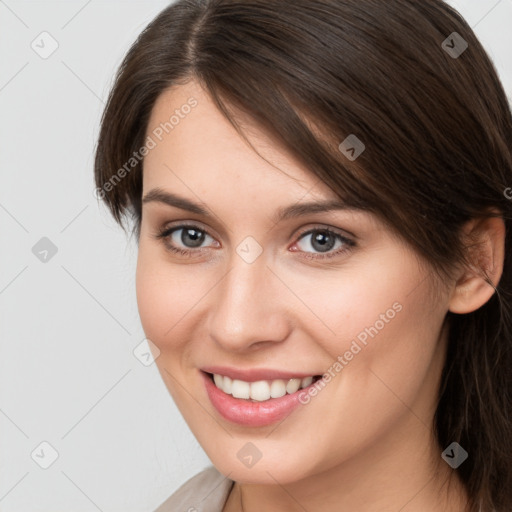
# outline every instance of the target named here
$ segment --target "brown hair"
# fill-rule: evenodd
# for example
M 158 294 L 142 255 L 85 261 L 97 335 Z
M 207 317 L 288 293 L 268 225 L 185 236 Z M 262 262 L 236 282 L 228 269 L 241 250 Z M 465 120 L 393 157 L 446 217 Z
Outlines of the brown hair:
M 155 101 L 165 89 L 194 77 L 201 81 L 225 116 L 243 134 L 233 114 L 235 109 L 250 116 L 349 204 L 375 213 L 427 260 L 437 275 L 448 275 L 461 262 L 468 263 L 468 252 L 460 231 L 465 221 L 500 211 L 506 223 L 506 248 L 503 274 L 492 298 L 475 312 L 463 315 L 449 313 L 449 342 L 433 427 L 442 450 L 455 441 L 469 452 L 469 458 L 456 469 L 468 491 L 471 512 L 512 511 L 512 382 L 512 255 L 511 202 L 503 191 L 512 185 L 512 116 L 506 95 L 489 58 L 464 18 L 441 0 L 292 0 L 180 0 L 163 10 L 146 28 L 131 47 L 120 67 L 103 116 L 95 160 L 96 187 L 119 224 L 128 214 L 134 221 L 134 234 L 140 235 L 143 159 L 126 171 L 126 162 L 144 145 L 148 120 Z M 365 151 L 353 162 L 337 146 L 352 134 L 364 143 Z M 462 51 L 466 47 L 452 33 L 457 32 L 469 46 L 459 55 L 450 54 L 444 41 Z M 125 165 L 122 179 L 114 175 Z

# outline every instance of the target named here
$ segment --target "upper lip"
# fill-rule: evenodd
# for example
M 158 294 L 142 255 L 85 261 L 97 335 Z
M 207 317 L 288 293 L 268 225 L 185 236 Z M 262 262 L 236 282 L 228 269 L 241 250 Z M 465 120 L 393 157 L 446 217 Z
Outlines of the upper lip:
M 311 376 L 319 375 L 314 373 L 295 372 L 284 370 L 260 368 L 244 369 L 221 366 L 207 366 L 200 369 L 204 372 L 214 374 L 218 374 L 223 376 L 227 376 L 234 380 L 235 379 L 247 382 L 254 382 L 262 380 L 272 380 L 281 379 L 286 380 L 294 378 L 305 378 Z

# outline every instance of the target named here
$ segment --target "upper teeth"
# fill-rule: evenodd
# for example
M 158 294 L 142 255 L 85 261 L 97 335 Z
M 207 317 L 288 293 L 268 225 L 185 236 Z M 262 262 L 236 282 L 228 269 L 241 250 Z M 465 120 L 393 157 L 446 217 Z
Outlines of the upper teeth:
M 290 394 L 294 393 L 300 388 L 304 388 L 310 385 L 314 381 L 312 376 L 301 379 L 296 377 L 287 381 L 280 379 L 269 381 L 264 380 L 253 382 L 247 382 L 216 374 L 213 376 L 216 387 L 236 398 L 250 399 L 258 401 L 263 401 L 284 396 L 286 393 Z

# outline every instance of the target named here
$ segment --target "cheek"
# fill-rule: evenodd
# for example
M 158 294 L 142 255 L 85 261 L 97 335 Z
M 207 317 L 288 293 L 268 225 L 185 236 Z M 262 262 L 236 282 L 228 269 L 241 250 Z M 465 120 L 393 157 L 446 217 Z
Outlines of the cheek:
M 175 350 L 181 342 L 185 343 L 186 339 L 183 331 L 200 303 L 202 298 L 215 283 L 204 274 L 199 275 L 192 265 L 173 265 L 166 260 L 160 248 L 141 242 L 139 248 L 136 272 L 136 292 L 139 314 L 144 331 L 147 337 L 157 345 L 162 352 L 171 347 Z
M 138 254 L 136 273 L 136 292 L 138 308 L 141 321 L 146 336 L 150 339 L 161 349 L 161 344 L 166 332 L 174 325 L 177 311 L 175 306 L 180 304 L 178 296 L 176 283 L 172 284 L 168 275 L 164 271 L 155 250 L 141 241 Z
M 334 401 L 343 409 L 344 415 L 360 427 L 365 424 L 368 433 L 378 426 L 379 431 L 384 431 L 394 423 L 397 418 L 414 410 L 413 416 L 420 418 L 426 423 L 432 405 L 444 358 L 439 341 L 444 317 L 442 306 L 429 305 L 426 288 L 421 287 L 411 294 L 409 289 L 400 287 L 388 295 L 374 300 L 369 296 L 365 307 L 352 315 L 347 315 L 345 324 L 340 321 L 337 325 L 341 335 L 338 343 L 329 345 L 329 352 L 340 359 L 330 367 L 335 383 L 333 387 Z M 356 434 L 351 425 L 344 425 L 351 436 Z
M 364 402 L 375 411 L 380 410 L 386 416 L 385 410 L 391 405 L 403 408 L 401 401 L 412 404 L 425 382 L 434 383 L 434 373 L 428 374 L 431 368 L 439 369 L 438 361 L 443 358 L 439 346 L 440 331 L 447 310 L 442 299 L 434 303 L 429 293 L 429 280 L 425 278 L 427 271 L 418 267 L 414 258 L 398 258 L 396 251 L 392 257 L 383 257 L 358 269 L 352 268 L 345 272 L 331 273 L 330 278 L 313 279 L 305 273 L 295 278 L 294 292 L 303 299 L 309 308 L 301 323 L 301 329 L 331 358 L 331 363 L 327 369 L 339 397 L 337 402 L 353 408 L 353 418 L 362 414 L 358 404 Z
M 396 322 L 397 317 L 404 316 L 401 310 L 414 297 L 407 295 L 419 281 L 419 274 L 412 263 L 399 258 L 396 250 L 392 257 L 385 254 L 371 260 L 364 258 L 336 269 L 304 269 L 300 272 L 295 269 L 280 269 L 280 275 L 302 304 L 290 294 L 289 299 L 297 304 L 296 312 L 302 312 L 301 327 L 309 333 L 311 338 L 322 344 L 331 346 L 330 354 L 349 349 L 351 340 L 358 338 L 362 343 L 381 332 L 389 330 L 389 325 Z

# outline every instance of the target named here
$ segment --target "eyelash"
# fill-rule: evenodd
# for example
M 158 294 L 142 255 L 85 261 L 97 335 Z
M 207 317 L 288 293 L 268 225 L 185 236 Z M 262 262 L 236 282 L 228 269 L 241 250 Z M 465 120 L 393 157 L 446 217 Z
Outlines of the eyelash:
M 317 232 L 326 233 L 343 242 L 344 246 L 336 251 L 327 253 L 315 253 L 300 251 L 301 250 L 293 251 L 307 256 L 300 256 L 307 259 L 316 259 L 321 260 L 338 256 L 351 250 L 357 245 L 354 241 L 344 236 L 330 228 L 322 227 L 318 226 L 298 234 L 297 242 L 307 235 Z M 183 229 L 193 229 L 213 238 L 207 231 L 194 224 L 182 224 L 180 225 L 166 228 L 162 228 L 155 236 L 155 238 L 162 241 L 168 250 L 181 255 L 190 257 L 195 252 L 201 252 L 207 248 L 187 249 L 181 249 L 171 245 L 168 241 L 171 235 L 176 231 Z

